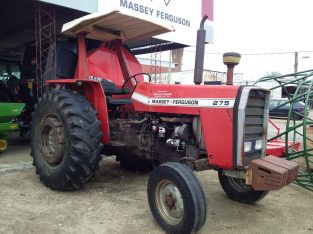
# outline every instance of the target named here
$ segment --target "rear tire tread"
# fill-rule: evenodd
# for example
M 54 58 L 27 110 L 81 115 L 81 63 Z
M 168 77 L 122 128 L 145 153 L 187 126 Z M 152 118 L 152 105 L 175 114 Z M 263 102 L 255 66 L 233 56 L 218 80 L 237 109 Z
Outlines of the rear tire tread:
M 74 190 L 81 187 L 83 183 L 90 179 L 98 167 L 98 163 L 101 159 L 100 154 L 102 147 L 101 141 L 102 137 L 102 133 L 100 130 L 100 123 L 97 119 L 96 114 L 91 105 L 84 97 L 69 90 L 54 90 L 45 94 L 40 98 L 33 115 L 33 119 L 31 127 L 32 135 L 31 148 L 31 153 L 33 157 L 33 165 L 36 166 L 36 170 L 44 184 L 52 189 L 63 190 Z M 65 138 L 67 136 L 67 147 L 65 157 L 61 163 L 57 168 L 52 167 L 46 164 L 41 157 L 36 142 L 39 136 L 35 125 L 40 123 L 45 111 L 49 110 L 51 104 L 57 111 L 57 114 L 60 118 L 63 125 Z

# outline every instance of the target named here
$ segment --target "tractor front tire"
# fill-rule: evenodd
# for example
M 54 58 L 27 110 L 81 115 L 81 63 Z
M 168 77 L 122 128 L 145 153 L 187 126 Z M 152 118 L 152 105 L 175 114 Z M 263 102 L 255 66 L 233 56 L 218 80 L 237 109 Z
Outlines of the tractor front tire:
M 200 184 L 196 177 L 190 168 L 180 163 L 169 162 L 163 164 L 155 169 L 149 178 L 147 192 L 150 209 L 158 224 L 168 233 L 194 233 L 201 229 L 205 222 L 206 218 L 206 203 L 204 193 Z
M 31 154 L 33 157 L 33 164 L 36 168 L 36 173 L 38 173 L 42 182 L 52 189 L 65 191 L 78 189 L 92 177 L 98 168 L 98 163 L 101 158 L 100 153 L 102 146 L 101 140 L 102 136 L 100 129 L 100 123 L 97 119 L 96 112 L 86 98 L 69 90 L 55 90 L 45 93 L 36 106 L 33 116 L 31 127 Z
M 264 198 L 268 193 L 268 191 L 256 191 L 250 186 L 245 184 L 245 180 L 224 175 L 222 171 L 219 171 L 218 174 L 220 183 L 222 188 L 229 198 L 235 201 L 246 204 L 251 204 L 256 202 Z

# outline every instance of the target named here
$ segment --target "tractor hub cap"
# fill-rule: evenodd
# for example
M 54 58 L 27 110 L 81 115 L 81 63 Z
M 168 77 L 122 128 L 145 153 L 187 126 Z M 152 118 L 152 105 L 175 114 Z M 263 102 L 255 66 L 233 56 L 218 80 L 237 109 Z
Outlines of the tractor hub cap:
M 63 129 L 63 125 L 55 115 L 48 115 L 42 122 L 40 127 L 41 129 L 41 135 L 39 139 L 40 143 L 41 151 L 41 155 L 44 160 L 51 166 L 55 166 L 59 165 L 62 161 L 64 157 L 65 147 L 65 141 Z
M 174 183 L 168 180 L 162 180 L 158 185 L 156 189 L 156 200 L 157 208 L 159 213 L 165 221 L 171 225 L 175 225 L 179 224 L 182 220 L 184 213 L 184 204 L 181 193 Z

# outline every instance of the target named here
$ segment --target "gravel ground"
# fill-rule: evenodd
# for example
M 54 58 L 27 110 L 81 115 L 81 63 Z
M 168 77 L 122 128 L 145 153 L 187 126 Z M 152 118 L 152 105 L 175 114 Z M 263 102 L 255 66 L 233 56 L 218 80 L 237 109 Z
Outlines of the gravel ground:
M 0 205 L 1 209 L 0 216 L 0 233 L 130 233 L 163 233 L 154 220 L 149 210 L 146 194 L 146 188 L 149 174 L 130 173 L 122 170 L 113 157 L 107 157 L 101 161 L 100 169 L 94 178 L 80 190 L 75 192 L 60 192 L 51 190 L 42 184 L 31 165 L 30 151 L 28 140 L 14 140 L 14 145 L 11 144 L 9 149 L 0 155 Z M 206 223 L 200 233 L 276 233 L 313 233 L 313 193 L 298 186 L 292 184 L 279 191 L 272 192 L 260 202 L 254 205 L 245 205 L 231 201 L 226 196 L 219 185 L 216 172 L 212 171 L 204 171 L 197 174 L 206 194 L 207 204 L 207 216 Z

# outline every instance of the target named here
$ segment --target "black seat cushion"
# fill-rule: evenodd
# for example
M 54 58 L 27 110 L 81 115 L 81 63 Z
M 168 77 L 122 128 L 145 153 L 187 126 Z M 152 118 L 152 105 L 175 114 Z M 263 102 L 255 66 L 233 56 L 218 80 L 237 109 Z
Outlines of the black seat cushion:
M 114 83 L 108 80 L 103 79 L 101 82 L 102 86 L 104 90 L 105 94 L 109 95 L 116 94 L 114 95 L 119 94 L 125 94 L 127 93 L 122 90 L 122 89 L 117 87 Z
M 123 90 L 124 89 L 119 88 L 112 82 L 108 80 L 103 79 L 101 82 L 103 88 L 106 95 L 107 103 L 107 104 L 112 105 L 125 105 L 133 103 L 131 99 L 123 98 L 114 99 L 113 100 L 112 95 L 119 95 L 128 94 L 128 92 Z

